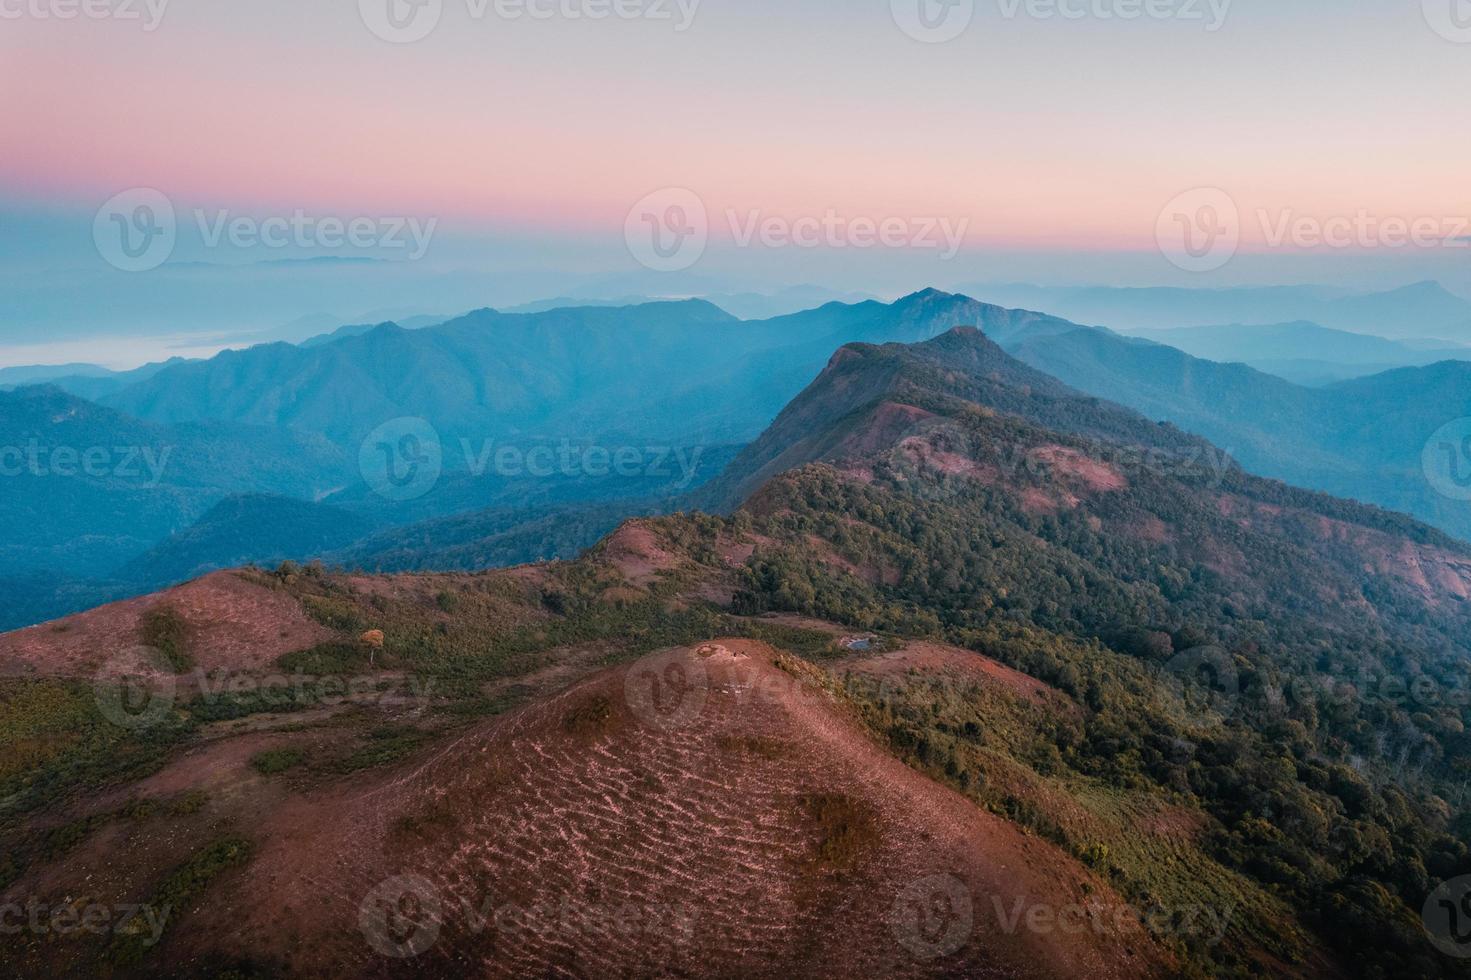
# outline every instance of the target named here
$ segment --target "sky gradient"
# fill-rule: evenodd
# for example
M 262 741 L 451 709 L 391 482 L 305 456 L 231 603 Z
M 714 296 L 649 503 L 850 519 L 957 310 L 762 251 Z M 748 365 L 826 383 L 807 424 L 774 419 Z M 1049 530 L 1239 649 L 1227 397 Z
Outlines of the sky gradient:
M 0 346 L 115 330 L 171 334 L 189 329 L 179 306 L 108 320 L 106 308 L 65 302 L 46 291 L 110 283 L 123 293 L 148 293 L 145 282 L 117 284 L 92 245 L 92 220 L 102 202 L 130 187 L 159 188 L 180 211 L 180 234 L 170 262 L 236 265 L 353 250 L 209 246 L 193 213 L 434 219 L 436 236 L 413 279 L 473 269 L 547 296 L 561 279 L 643 274 L 624 249 L 624 223 L 632 204 L 661 187 L 693 189 L 710 213 L 710 247 L 694 272 L 747 286 L 811 281 L 883 293 L 948 280 L 1218 284 L 1305 281 L 1388 286 L 1429 277 L 1471 289 L 1464 250 L 1271 247 L 1256 216 L 1447 218 L 1471 214 L 1464 98 L 1471 75 L 1471 46 L 1438 35 L 1418 1 L 1236 0 L 1215 32 L 1208 3 L 1177 2 L 1203 20 L 1035 17 L 1009 0 L 978 0 L 970 27 L 947 43 L 917 42 L 897 26 L 889 0 L 702 0 L 685 31 L 672 1 L 669 19 L 544 20 L 474 17 L 466 0 L 446 0 L 437 29 L 417 43 L 389 44 L 368 29 L 356 1 L 174 0 L 151 31 L 142 20 L 35 17 L 49 0 L 0 0 L 0 49 L 0 262 L 0 289 L 18 312 L 0 315 Z M 848 218 L 948 219 L 965 225 L 964 249 L 949 262 L 932 253 L 739 248 L 726 213 L 793 219 L 832 211 Z M 1160 209 L 1177 194 L 1202 186 L 1225 188 L 1243 212 L 1241 255 L 1208 276 L 1185 274 L 1161 257 L 1155 238 Z M 240 329 L 264 327 L 279 310 L 244 315 Z M 304 295 L 297 316 L 338 304 L 329 291 L 317 305 Z M 1121 0 L 1074 0 L 1078 10 L 1114 10 Z M 486 303 L 515 299 L 487 287 Z

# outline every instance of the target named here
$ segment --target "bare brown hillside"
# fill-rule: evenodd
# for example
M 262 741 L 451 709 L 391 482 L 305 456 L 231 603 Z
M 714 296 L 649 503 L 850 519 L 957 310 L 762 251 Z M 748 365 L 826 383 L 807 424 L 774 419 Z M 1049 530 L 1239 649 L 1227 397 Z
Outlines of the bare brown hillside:
M 292 801 L 264 819 L 251 872 L 217 895 L 169 957 L 177 966 L 219 952 L 279 962 L 293 975 L 680 976 L 861 976 L 1136 977 L 1167 974 L 1169 959 L 1132 923 L 1113 920 L 1124 904 L 1107 886 L 1054 847 L 985 812 L 881 752 L 803 664 L 761 643 L 730 639 L 668 652 L 597 675 L 548 700 L 475 729 L 423 761 L 368 784 L 344 785 Z M 1101 925 L 1059 942 L 1060 932 L 1010 920 L 1018 908 L 1063 916 L 1093 909 Z M 684 677 L 683 691 L 657 687 Z

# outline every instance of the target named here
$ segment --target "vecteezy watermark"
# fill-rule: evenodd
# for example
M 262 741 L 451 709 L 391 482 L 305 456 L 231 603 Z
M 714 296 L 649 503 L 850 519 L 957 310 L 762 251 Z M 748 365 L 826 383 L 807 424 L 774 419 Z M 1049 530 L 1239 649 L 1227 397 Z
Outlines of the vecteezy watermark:
M 1253 214 L 1262 246 L 1267 249 L 1466 249 L 1471 247 L 1471 216 L 1422 216 L 1380 215 L 1363 208 L 1344 214 L 1327 216 L 1302 214 L 1292 208 L 1258 209 Z M 1189 272 L 1210 272 L 1223 267 L 1237 255 L 1245 233 L 1241 211 L 1233 197 L 1223 189 L 1203 186 L 1176 196 L 1161 211 L 1156 222 L 1156 241 L 1163 255 L 1175 266 Z
M 942 43 L 954 39 L 964 33 L 975 17 L 975 0 L 890 0 L 891 14 L 897 26 L 910 37 L 925 43 Z
M 919 249 L 939 251 L 941 260 L 953 259 L 964 243 L 971 219 L 936 216 L 895 216 L 845 215 L 830 207 L 820 214 L 793 216 L 767 214 L 758 208 L 729 209 L 723 214 L 732 244 L 739 248 Z M 689 188 L 665 188 L 645 196 L 628 211 L 624 226 L 625 243 L 631 255 L 643 266 L 659 272 L 681 271 L 697 264 L 708 246 L 711 230 L 709 214 L 702 198 Z
M 1199 487 L 1218 488 L 1236 464 L 1230 452 L 1202 443 L 1167 449 L 1130 446 L 1097 439 L 1074 439 L 1071 445 L 1022 446 L 1012 442 L 1000 442 L 953 419 L 919 419 L 899 436 L 895 451 L 871 467 L 871 475 L 882 476 L 910 495 L 937 502 L 952 499 L 986 485 L 1002 485 L 1025 491 L 1042 490 L 1070 509 L 1085 497 L 1120 491 L 1138 482 L 1167 477 Z
M 483 440 L 477 445 L 467 438 L 459 440 L 469 474 L 477 477 L 491 474 L 506 478 L 532 477 L 599 478 L 614 476 L 624 478 L 670 479 L 673 490 L 688 489 L 697 475 L 705 447 L 641 446 L 608 446 L 575 442 L 565 438 L 555 442 L 541 442 L 529 445 L 499 444 L 493 439 Z
M 1216 723 L 1232 714 L 1241 695 L 1240 677 L 1234 659 L 1229 651 L 1217 646 L 1207 645 L 1185 650 L 1175 655 L 1163 666 L 1163 680 L 1177 695 L 1189 720 L 1196 725 Z
M 432 882 L 420 875 L 408 874 L 387 879 L 376 885 L 361 902 L 359 910 L 359 927 L 370 946 L 382 956 L 405 959 L 417 956 L 431 948 L 437 940 L 443 925 L 443 908 L 438 890 Z
M 359 927 L 371 947 L 381 955 L 402 959 L 416 957 L 431 948 L 438 939 L 443 923 L 443 908 L 438 889 L 428 879 L 416 874 L 392 877 L 378 884 L 364 899 L 359 909 Z
M 1206 32 L 1215 33 L 1225 26 L 1233 0 L 996 0 L 1001 13 L 1006 20 L 1014 20 L 1020 17 L 1044 21 L 1057 19 L 1071 21 L 1091 20 L 1112 21 L 1134 21 L 1138 20 L 1169 21 L 1203 25 Z
M 1155 235 L 1159 249 L 1167 260 L 1184 271 L 1199 273 L 1214 271 L 1223 267 L 1234 257 L 1240 245 L 1241 233 L 1239 209 L 1230 195 L 1220 188 L 1203 187 L 1187 191 L 1173 198 L 1161 211 L 1157 219 Z
M 579 941 L 596 943 L 610 938 L 641 939 L 648 945 L 689 943 L 695 935 L 695 913 L 687 904 L 651 905 L 632 901 L 598 902 L 565 896 L 527 903 L 500 902 L 490 893 L 478 900 L 445 895 L 438 886 L 422 875 L 411 873 L 383 880 L 369 892 L 359 907 L 359 927 L 369 945 L 380 955 L 396 959 L 411 959 L 431 950 L 447 925 L 476 937 L 489 932 L 500 946 L 530 942 L 564 948 Z
M 1361 208 L 1353 214 L 1325 217 L 1297 214 L 1292 208 L 1274 212 L 1260 208 L 1257 213 L 1265 244 L 1271 248 L 1291 247 L 1305 249 L 1326 247 L 1337 249 L 1360 248 L 1443 248 L 1460 249 L 1471 248 L 1471 218 L 1443 216 L 1381 216 Z
M 22 476 L 68 478 L 86 477 L 141 481 L 141 486 L 151 488 L 158 486 L 164 477 L 174 446 L 95 446 L 85 447 L 44 445 L 34 436 L 23 446 L 0 446 L 0 477 L 14 478 Z
M 1307 705 L 1329 710 L 1354 705 L 1376 705 L 1393 708 L 1425 710 L 1444 707 L 1465 708 L 1471 705 L 1471 672 L 1464 669 L 1461 675 L 1400 674 L 1362 670 L 1354 674 L 1297 676 L 1285 685 L 1268 690 L 1267 694 L 1276 704 Z
M 145 32 L 155 31 L 161 23 L 171 0 L 0 0 L 0 20 L 18 20 L 22 19 L 70 21 L 80 18 L 92 20 L 140 21 Z
M 155 906 L 148 904 L 109 904 L 79 901 L 48 902 L 32 895 L 24 902 L 12 901 L 0 905 L 0 935 L 19 935 L 68 937 L 82 934 L 94 936 L 140 936 L 143 948 L 155 946 L 162 936 L 172 911 L 172 905 Z
M 940 258 L 947 261 L 954 258 L 963 244 L 970 224 L 969 218 L 891 216 L 880 218 L 842 215 L 828 208 L 821 217 L 813 215 L 792 218 L 764 215 L 758 208 L 741 213 L 732 209 L 725 212 L 735 244 L 743 248 L 756 244 L 772 249 L 789 248 L 870 248 L 943 250 Z
M 1422 0 L 1422 8 L 1427 22 L 1437 34 L 1449 41 L 1464 44 L 1471 44 L 1471 3 L 1466 0 Z
M 1422 452 L 1422 468 L 1428 483 L 1440 494 L 1452 500 L 1471 501 L 1471 416 L 1451 421 L 1436 431 L 1427 441 Z
M 625 244 L 635 260 L 649 269 L 660 272 L 675 272 L 690 268 L 703 256 L 709 240 L 709 221 L 705 204 L 698 194 L 686 188 L 665 188 L 648 194 L 634 205 L 626 216 L 624 230 Z
M 1458 958 L 1471 957 L 1471 874 L 1445 881 L 1428 896 L 1422 912 L 1422 920 L 1427 933 L 1435 947 L 1447 955 Z
M 211 212 L 197 208 L 193 213 L 202 240 L 206 248 L 218 248 L 222 243 L 241 249 L 260 247 L 270 249 L 377 249 L 391 251 L 406 250 L 407 260 L 418 261 L 427 253 L 438 224 L 438 218 L 357 216 L 348 218 L 310 215 L 298 208 L 288 216 L 256 217 L 232 215 L 228 209 Z
M 260 217 L 234 214 L 228 209 L 209 210 L 196 208 L 191 214 L 202 248 L 269 249 L 351 249 L 401 253 L 410 261 L 418 261 L 427 253 L 438 225 L 438 218 L 386 216 L 317 216 L 298 208 L 289 214 Z M 93 221 L 93 238 L 99 254 L 108 263 L 125 272 L 144 272 L 157 268 L 171 257 L 179 241 L 180 224 L 173 202 L 163 192 L 150 188 L 135 188 L 117 194 L 101 206 Z
M 676 728 L 691 724 L 701 713 L 709 696 L 710 678 L 700 651 L 692 657 L 682 650 L 672 650 L 649 655 L 630 665 L 625 675 L 625 701 L 636 718 L 647 725 L 660 728 Z
M 924 961 L 934 960 L 957 953 L 970 939 L 974 926 L 974 907 L 971 892 L 961 879 L 951 874 L 938 874 L 914 881 L 896 896 L 889 913 L 889 923 L 892 934 L 902 947 L 917 959 Z
M 565 438 L 520 444 L 492 439 L 475 440 L 461 436 L 456 446 L 463 471 L 476 478 L 495 476 L 503 479 L 608 478 L 664 480 L 672 490 L 687 490 L 696 479 L 705 450 L 703 446 L 626 445 L 608 446 Z M 380 425 L 361 444 L 359 456 L 360 470 L 369 487 L 380 496 L 397 501 L 416 499 L 431 491 L 444 473 L 447 452 L 436 429 L 423 418 L 405 417 Z
M 93 693 L 101 715 L 116 726 L 133 730 L 144 730 L 164 723 L 180 700 L 180 691 L 191 691 L 196 704 L 208 705 L 232 700 L 249 702 L 253 707 L 266 712 L 345 704 L 424 709 L 433 697 L 435 678 L 414 674 L 392 679 L 373 674 L 308 674 L 303 671 L 256 674 L 199 668 L 177 675 L 158 669 L 165 659 L 158 650 L 137 646 L 110 659 L 94 674 Z
M 372 491 L 389 500 L 402 502 L 422 497 L 437 484 L 443 469 L 443 451 L 437 430 L 427 420 L 416 417 L 401 417 L 384 423 L 369 433 L 360 446 L 359 459 L 360 473 Z
M 1145 907 L 1100 900 L 1055 905 L 1029 901 L 1023 895 L 1008 899 L 992 894 L 989 901 L 1002 931 L 1011 936 L 1022 930 L 1039 936 L 1089 934 L 1120 938 L 1148 934 L 1158 938 L 1189 938 L 1214 946 L 1223 939 L 1234 917 L 1235 905 L 1220 907 L 1202 904 L 1173 906 L 1158 904 Z
M 1079 21 L 1088 19 L 1106 21 L 1171 21 L 1203 25 L 1207 32 L 1215 33 L 1225 25 L 1233 0 L 995 0 L 1002 19 L 1010 21 L 1025 18 L 1040 21 Z M 969 28 L 976 15 L 977 0 L 890 0 L 891 15 L 901 30 L 910 37 L 926 43 L 942 43 L 957 38 Z
M 124 272 L 145 272 L 162 265 L 173 253 L 177 240 L 177 225 L 172 201 L 160 191 L 150 188 L 134 188 L 115 195 L 100 207 L 94 219 L 93 228 L 94 243 L 101 257 L 112 266 Z
M 600 21 L 611 19 L 672 24 L 675 33 L 683 33 L 692 26 L 702 0 L 465 0 L 466 15 L 474 22 L 494 18 L 505 22 L 565 20 L 570 21 Z M 376 37 L 391 43 L 412 43 L 428 37 L 440 25 L 445 9 L 445 0 L 359 0 L 359 11 L 363 22 Z
M 94 675 L 93 686 L 94 699 L 103 717 L 120 728 L 139 730 L 153 727 L 164 721 L 172 711 L 177 696 L 177 681 L 174 675 L 165 673 L 142 673 L 151 665 L 157 665 L 164 660 L 161 652 L 149 647 L 137 646 L 121 652 L 108 659 Z

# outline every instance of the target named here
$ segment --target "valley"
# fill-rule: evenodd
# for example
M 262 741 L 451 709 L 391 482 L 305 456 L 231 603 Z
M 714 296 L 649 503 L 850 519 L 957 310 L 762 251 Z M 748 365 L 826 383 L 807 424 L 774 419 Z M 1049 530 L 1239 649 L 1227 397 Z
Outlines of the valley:
M 667 972 L 903 976 L 1237 976 L 1462 975 L 1426 942 L 1417 917 L 1434 880 L 1471 872 L 1464 779 L 1471 548 L 1412 520 L 1201 462 L 1213 446 L 1036 373 L 975 329 L 958 328 L 916 345 L 849 344 L 705 492 L 722 516 L 689 512 L 628 521 L 577 558 L 497 570 L 370 575 L 313 564 L 218 572 L 185 586 L 0 637 L 0 715 L 11 762 L 0 785 L 9 851 L 3 902 L 38 896 L 47 909 L 146 907 L 164 924 L 54 942 L 30 932 L 0 953 L 17 972 L 272 976 Z M 1364 678 L 1393 678 L 1414 700 L 1386 697 Z

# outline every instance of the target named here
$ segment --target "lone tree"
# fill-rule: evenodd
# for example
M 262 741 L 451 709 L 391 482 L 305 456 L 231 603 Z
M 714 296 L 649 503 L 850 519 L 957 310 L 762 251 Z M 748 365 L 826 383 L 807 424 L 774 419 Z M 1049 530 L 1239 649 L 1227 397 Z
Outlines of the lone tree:
M 376 652 L 383 648 L 385 636 L 382 630 L 375 629 L 364 632 L 359 639 L 368 649 L 370 661 L 370 668 L 374 666 Z

